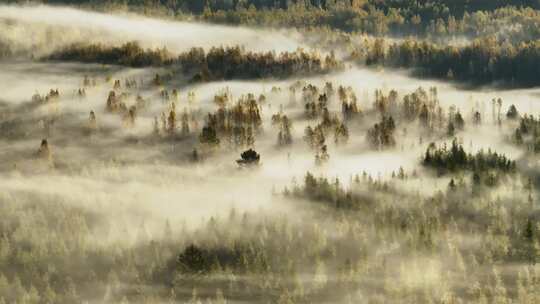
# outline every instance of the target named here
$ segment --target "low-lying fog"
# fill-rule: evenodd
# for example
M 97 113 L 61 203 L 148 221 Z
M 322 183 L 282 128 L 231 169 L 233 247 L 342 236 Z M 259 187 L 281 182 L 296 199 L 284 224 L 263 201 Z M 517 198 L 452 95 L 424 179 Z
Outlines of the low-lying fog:
M 193 47 L 202 47 L 206 49 L 213 47 L 243 45 L 247 50 L 260 51 L 292 51 L 303 46 L 299 41 L 299 35 L 290 36 L 284 31 L 251 29 L 239 27 L 231 27 L 198 23 L 168 21 L 127 14 L 120 14 L 112 15 L 69 8 L 39 5 L 25 7 L 5 5 L 0 5 L 0 41 L 5 42 L 21 50 L 35 50 L 35 55 L 42 55 L 61 47 L 67 46 L 75 43 L 103 43 L 107 45 L 118 45 L 132 41 L 137 41 L 145 48 L 161 48 L 165 47 L 172 52 L 180 52 L 188 50 Z
M 180 113 L 184 108 L 199 108 L 205 113 L 214 109 L 213 96 L 223 88 L 229 88 L 234 98 L 249 93 L 269 95 L 268 103 L 263 107 L 264 137 L 254 145 L 262 157 L 262 168 L 253 172 L 239 169 L 235 162 L 241 151 L 224 152 L 218 157 L 197 165 L 186 164 L 183 160 L 191 152 L 192 146 L 185 143 L 157 143 L 146 140 L 153 128 L 153 119 L 168 108 L 168 104 L 162 102 L 155 88 L 139 88 L 139 94 L 151 102 L 148 110 L 139 114 L 134 129 L 124 130 L 117 115 L 105 113 L 105 102 L 113 84 L 104 82 L 106 76 L 116 79 L 142 79 L 149 82 L 155 70 L 132 69 L 68 63 L 42 63 L 18 62 L 1 64 L 0 80 L 4 115 L 17 120 L 16 128 L 25 136 L 7 139 L 2 137 L 2 191 L 14 196 L 20 191 L 52 195 L 75 204 L 109 204 L 115 208 L 141 208 L 161 220 L 170 219 L 198 222 L 200 216 L 208 217 L 229 210 L 231 206 L 248 210 L 277 208 L 272 202 L 272 189 L 280 190 L 295 178 L 301 182 L 306 170 L 347 181 L 354 175 L 365 171 L 375 176 L 388 176 L 400 167 L 412 172 L 425 148 L 415 137 L 398 140 L 398 151 L 374 151 L 365 148 L 365 133 L 352 133 L 347 147 L 330 147 L 330 163 L 322 168 L 316 167 L 311 153 L 302 139 L 306 123 L 300 121 L 293 124 L 293 136 L 295 143 L 291 149 L 279 149 L 275 147 L 276 133 L 268 123 L 270 116 L 278 112 L 281 105 L 286 105 L 288 100 L 287 87 L 296 81 L 228 81 L 194 85 L 179 85 L 180 97 L 177 107 Z M 470 91 L 458 90 L 447 84 L 410 78 L 405 73 L 392 71 L 375 71 L 353 68 L 344 72 L 303 80 L 321 86 L 327 81 L 353 87 L 359 98 L 359 106 L 366 109 L 372 106 L 374 89 L 397 89 L 401 96 L 412 92 L 419 87 L 438 86 L 441 103 L 446 106 L 455 105 L 468 117 L 472 109 L 469 104 L 478 104 L 485 117 L 489 117 L 492 98 L 501 97 L 507 106 L 511 103 L 530 113 L 538 113 L 532 105 L 539 100 L 536 90 L 492 91 Z M 460 135 L 465 146 L 475 149 L 497 147 L 497 151 L 519 157 L 520 151 L 504 142 L 504 135 L 494 132 L 493 125 L 488 123 L 479 129 Z M 47 93 L 50 88 L 59 89 L 63 96 L 58 109 L 61 118 L 48 136 L 39 123 L 48 116 L 48 109 L 43 106 L 29 111 L 17 109 L 29 102 L 34 93 Z M 38 149 L 41 138 L 48 138 L 55 159 L 66 164 L 66 168 L 36 173 L 31 170 L 31 154 Z M 91 110 L 95 111 L 99 127 L 115 129 L 110 134 L 88 137 L 81 136 L 81 131 Z M 74 91 L 81 86 L 84 75 L 96 75 L 99 81 L 98 87 L 88 89 L 86 100 L 79 100 Z M 197 98 L 197 105 L 187 106 L 188 91 L 195 91 Z M 275 86 L 283 88 L 282 93 L 277 94 L 269 92 Z M 124 161 L 125 165 L 115 164 L 113 160 Z M 18 168 L 26 169 L 15 175 Z M 138 138 L 138 142 L 129 139 Z

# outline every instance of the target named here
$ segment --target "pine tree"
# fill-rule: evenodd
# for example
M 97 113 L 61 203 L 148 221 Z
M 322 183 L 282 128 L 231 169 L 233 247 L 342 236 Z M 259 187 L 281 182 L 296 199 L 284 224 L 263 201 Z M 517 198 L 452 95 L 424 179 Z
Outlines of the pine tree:
M 172 135 L 175 133 L 176 129 L 176 112 L 173 110 L 172 109 L 169 113 L 168 120 L 167 118 L 168 125 L 167 130 L 170 135 Z
M 185 109 L 181 117 L 181 131 L 184 136 L 189 134 L 190 133 L 189 122 L 189 118 L 186 110 L 185 112 Z
M 507 119 L 512 120 L 517 120 L 515 119 L 519 118 L 519 114 L 516 107 L 512 104 L 509 108 L 506 114 Z

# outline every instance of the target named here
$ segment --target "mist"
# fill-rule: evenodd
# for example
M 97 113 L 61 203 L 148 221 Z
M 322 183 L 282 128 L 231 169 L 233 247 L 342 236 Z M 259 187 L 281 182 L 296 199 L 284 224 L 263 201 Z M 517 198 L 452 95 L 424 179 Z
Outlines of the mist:
M 305 47 L 301 44 L 299 35 L 287 35 L 284 31 L 270 30 L 260 30 L 237 27 L 230 27 L 199 23 L 171 21 L 149 18 L 131 14 L 120 14 L 112 15 L 63 7 L 54 7 L 42 5 L 26 6 L 0 5 L 0 20 L 3 24 L 1 36 L 4 43 L 11 45 L 17 50 L 30 52 L 37 56 L 42 56 L 75 43 L 102 43 L 108 45 L 118 45 L 131 41 L 137 41 L 145 48 L 162 48 L 166 47 L 169 51 L 177 53 L 188 50 L 193 47 L 201 47 L 208 49 L 212 47 L 241 45 L 248 50 L 259 51 L 293 51 L 300 47 Z
M 0 41 L 37 57 L 5 58 L 0 64 L 0 213 L 0 298 L 10 303 L 26 297 L 37 303 L 144 303 L 196 303 L 200 300 L 215 303 L 395 303 L 430 303 L 480 302 L 508 296 L 515 300 L 526 284 L 532 291 L 538 270 L 529 254 L 535 247 L 537 211 L 535 205 L 538 161 L 533 144 L 516 144 L 515 136 L 525 114 L 539 116 L 540 89 L 503 90 L 488 86 L 466 90 L 449 82 L 413 78 L 407 70 L 369 69 L 346 62 L 344 70 L 300 77 L 194 82 L 169 67 L 129 68 L 123 66 L 41 60 L 42 56 L 76 43 L 99 43 L 116 46 L 135 40 L 145 48 L 164 48 L 177 54 L 195 47 L 241 46 L 254 52 L 279 52 L 314 47 L 297 31 L 247 28 L 165 20 L 131 14 L 106 14 L 64 7 L 1 5 L 0 14 Z M 449 160 L 430 163 L 430 153 L 451 157 L 462 148 L 467 161 L 455 165 Z M 252 148 L 261 157 L 253 161 L 240 154 Z M 506 158 L 478 165 L 484 159 L 493 158 L 489 151 Z M 525 244 L 521 235 L 533 227 Z M 534 130 L 522 135 L 527 143 Z M 513 104 L 519 113 L 516 118 L 510 109 Z M 417 112 L 407 118 L 408 108 Z

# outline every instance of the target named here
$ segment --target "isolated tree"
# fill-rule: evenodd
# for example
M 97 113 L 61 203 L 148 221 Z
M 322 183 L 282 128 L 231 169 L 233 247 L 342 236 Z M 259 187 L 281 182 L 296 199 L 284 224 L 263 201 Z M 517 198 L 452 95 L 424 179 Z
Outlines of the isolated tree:
M 429 111 L 426 104 L 423 104 L 421 110 L 420 109 L 419 119 L 421 126 L 427 129 L 428 127 L 429 129 Z
M 91 112 L 90 110 L 88 125 L 89 130 L 92 131 L 97 129 L 97 123 L 96 116 L 93 110 Z
M 512 120 L 517 120 L 515 119 L 519 118 L 519 114 L 516 107 L 512 104 L 509 108 L 506 114 L 507 119 Z
M 447 136 L 452 137 L 455 135 L 455 127 L 453 122 L 451 120 L 448 124 L 447 129 Z
M 118 100 L 117 99 L 116 92 L 114 91 L 110 91 L 106 102 L 106 110 L 109 112 L 115 112 L 118 110 L 119 104 Z
M 52 153 L 51 153 L 47 139 L 43 139 L 41 142 L 40 147 L 38 151 L 38 156 L 43 159 L 49 161 L 53 160 L 52 159 Z
M 153 131 L 154 135 L 159 135 L 160 131 L 158 118 L 156 115 L 154 118 L 153 127 Z
M 465 122 L 460 112 L 458 111 L 454 116 L 454 125 L 457 130 L 463 130 L 465 125 Z
M 131 106 L 127 112 L 124 117 L 124 124 L 125 126 L 130 128 L 135 126 L 136 116 L 136 108 L 135 106 Z
M 184 135 L 188 135 L 190 132 L 189 122 L 189 118 L 187 113 L 188 112 L 184 110 L 181 117 L 181 133 Z
M 455 190 L 456 188 L 457 187 L 455 182 L 453 178 L 452 178 L 449 183 L 448 186 L 449 191 L 451 191 L 451 192 Z
M 197 149 L 193 149 L 192 154 L 191 152 L 191 157 L 192 161 L 197 162 L 200 160 L 199 154 Z
M 241 159 L 237 160 L 237 163 L 242 166 L 248 166 L 255 165 L 259 164 L 260 156 L 255 150 L 251 149 L 250 149 L 241 153 Z
M 481 125 L 482 121 L 480 112 L 479 111 L 475 111 L 473 115 L 473 124 L 476 125 Z
M 174 134 L 176 130 L 176 112 L 173 110 L 172 109 L 169 113 L 168 119 L 167 120 L 168 124 L 168 128 L 167 129 L 169 134 Z

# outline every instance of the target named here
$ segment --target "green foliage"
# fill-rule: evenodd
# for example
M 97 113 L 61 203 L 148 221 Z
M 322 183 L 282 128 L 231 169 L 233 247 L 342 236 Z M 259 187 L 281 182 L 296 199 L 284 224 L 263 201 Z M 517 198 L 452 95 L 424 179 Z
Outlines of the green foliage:
M 475 154 L 467 154 L 464 150 L 462 145 L 457 143 L 456 138 L 452 142 L 450 149 L 447 149 L 446 146 L 436 147 L 434 143 L 430 144 L 425 153 L 423 160 L 423 164 L 424 166 L 436 169 L 439 173 L 452 172 L 463 170 L 478 172 L 484 172 L 490 170 L 499 170 L 506 173 L 510 173 L 516 171 L 516 165 L 515 161 L 509 160 L 506 156 L 490 150 L 486 152 L 482 150 L 479 151 Z
M 392 116 L 383 116 L 380 122 L 375 124 L 372 128 L 368 130 L 367 139 L 370 145 L 375 148 L 381 148 L 395 147 L 396 143 L 394 136 L 394 132 L 396 128 L 395 123 Z
M 521 146 L 525 146 L 527 150 L 531 152 L 536 153 L 540 152 L 540 120 L 534 116 L 525 114 L 521 118 L 519 124 L 516 128 L 513 135 L 513 140 L 516 144 Z
M 165 49 L 144 50 L 135 42 L 130 42 L 118 47 L 110 47 L 98 44 L 86 45 L 77 44 L 56 52 L 46 58 L 50 60 L 73 61 L 131 66 L 135 67 L 158 66 L 179 66 L 184 73 L 194 73 L 192 81 L 205 81 L 229 79 L 282 78 L 297 75 L 309 75 L 328 72 L 342 68 L 342 64 L 331 54 L 321 58 L 319 55 L 301 50 L 293 52 L 284 52 L 277 55 L 273 52 L 259 53 L 249 52 L 239 47 L 213 47 L 207 53 L 201 48 L 192 48 L 188 51 L 174 56 Z
M 262 108 L 255 96 L 250 93 L 239 98 L 234 104 L 229 94 L 226 93 L 215 96 L 214 101 L 219 107 L 214 113 L 208 113 L 206 124 L 200 138 L 201 143 L 216 143 L 223 142 L 232 147 L 252 147 L 255 143 L 257 134 L 261 132 L 262 126 L 261 110 Z
M 246 166 L 256 165 L 259 163 L 260 157 L 259 153 L 252 149 L 250 149 L 241 153 L 241 159 L 237 160 L 237 163 L 241 165 L 248 165 Z
M 532 5 L 535 9 L 524 6 L 523 1 L 516 0 L 512 1 L 470 1 L 466 4 L 456 4 L 452 1 L 382 1 L 371 0 L 369 5 L 355 5 L 358 1 L 345 2 L 337 1 L 320 9 L 308 6 L 297 5 L 284 9 L 276 9 L 272 6 L 268 9 L 211 10 L 206 12 L 199 17 L 203 20 L 222 24 L 271 26 L 305 28 L 329 28 L 340 31 L 366 33 L 377 36 L 387 35 L 400 37 L 410 35 L 442 41 L 456 37 L 479 38 L 493 36 L 498 36 L 506 38 L 513 42 L 518 42 L 540 38 L 540 32 L 536 27 L 540 19 L 538 2 Z M 516 26 L 518 23 L 521 27 L 513 28 L 510 34 L 502 32 L 501 28 Z M 511 7 L 511 2 L 517 2 Z M 499 2 L 493 6 L 489 4 Z
M 417 75 L 425 77 L 447 78 L 450 70 L 452 73 L 452 80 L 468 82 L 472 84 L 482 84 L 494 82 L 502 82 L 506 85 L 515 86 L 531 86 L 539 84 L 535 75 L 540 68 L 538 64 L 540 55 L 540 40 L 534 40 L 515 45 L 500 42 L 492 38 L 487 38 L 474 41 L 470 44 L 463 47 L 440 45 L 424 41 L 409 40 L 392 43 L 388 47 L 380 46 L 375 42 L 369 47 L 369 51 L 365 58 L 357 56 L 359 60 L 369 65 L 376 63 L 394 67 L 414 68 Z
M 210 271 L 211 261 L 208 253 L 204 251 L 195 245 L 192 244 L 186 247 L 182 253 L 178 257 L 178 269 L 182 272 L 193 274 L 202 274 Z
M 515 105 L 511 105 L 509 109 L 506 114 L 507 119 L 514 120 L 518 119 L 519 118 L 519 114 Z
M 97 44 L 86 45 L 82 44 L 74 44 L 60 51 L 54 53 L 47 57 L 48 60 L 69 61 L 78 61 L 88 63 L 96 63 L 122 65 L 135 67 L 158 66 L 169 65 L 173 63 L 172 54 L 168 52 L 166 48 L 153 50 L 149 49 L 145 50 L 136 42 L 129 42 L 118 47 L 114 47 Z
M 178 0 L 160 0 L 154 1 L 132 0 L 44 0 L 39 2 L 54 4 L 65 4 L 106 11 L 117 10 L 129 10 L 137 13 L 186 19 L 196 19 L 207 22 L 235 25 L 266 26 L 308 28 L 330 28 L 342 31 L 367 33 L 375 35 L 389 34 L 394 36 L 415 35 L 442 40 L 453 37 L 483 37 L 494 35 L 507 37 L 514 42 L 540 38 L 540 32 L 537 25 L 540 19 L 538 11 L 540 4 L 534 0 L 503 0 L 491 1 L 479 0 L 467 1 L 437 0 L 417 1 L 401 0 L 381 1 L 377 0 L 331 1 L 324 0 L 294 1 L 255 0 L 237 1 L 214 0 L 208 1 Z M 507 33 L 500 28 L 512 28 Z M 9 0 L 9 2 L 26 2 L 21 0 Z
M 217 137 L 217 133 L 215 129 L 211 126 L 204 126 L 202 129 L 200 137 L 200 142 L 204 144 L 213 145 L 218 145 L 220 142 L 219 138 Z

